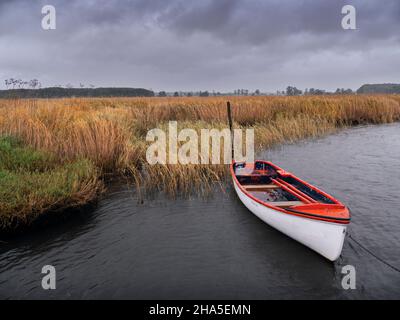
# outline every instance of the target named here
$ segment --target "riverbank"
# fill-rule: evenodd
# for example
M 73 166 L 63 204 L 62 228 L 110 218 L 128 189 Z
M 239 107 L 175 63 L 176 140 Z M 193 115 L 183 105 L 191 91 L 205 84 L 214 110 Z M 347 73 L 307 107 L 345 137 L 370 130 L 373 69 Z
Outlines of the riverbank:
M 201 98 L 121 98 L 33 100 L 0 100 L 0 133 L 2 141 L 0 164 L 0 228 L 8 228 L 28 224 L 44 213 L 52 210 L 82 205 L 96 198 L 102 188 L 101 178 L 110 174 L 127 176 L 137 187 L 153 190 L 165 191 L 172 195 L 208 190 L 214 183 L 225 180 L 227 172 L 225 165 L 162 165 L 150 166 L 146 160 L 146 150 L 148 145 L 145 140 L 148 130 L 165 126 L 168 121 L 177 120 L 179 127 L 195 129 L 198 133 L 202 128 L 227 128 L 225 101 L 232 101 L 235 128 L 255 128 L 255 141 L 257 150 L 268 148 L 278 143 L 291 142 L 310 137 L 316 137 L 333 132 L 341 128 L 355 125 L 388 123 L 400 120 L 400 96 L 322 96 L 317 97 L 223 97 Z
M 102 184 L 99 179 L 96 167 L 88 159 L 77 160 L 69 163 L 57 164 L 52 154 L 22 146 L 21 142 L 12 137 L 0 137 L 0 229 L 14 229 L 21 225 L 28 225 L 44 213 L 54 211 L 81 206 L 95 199 L 102 189 Z

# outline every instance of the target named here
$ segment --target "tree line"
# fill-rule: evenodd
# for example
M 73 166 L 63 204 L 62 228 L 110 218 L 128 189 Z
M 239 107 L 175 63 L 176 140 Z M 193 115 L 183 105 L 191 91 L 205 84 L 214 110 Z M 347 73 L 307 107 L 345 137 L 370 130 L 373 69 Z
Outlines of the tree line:
M 311 88 L 306 88 L 303 93 L 303 91 L 293 86 L 288 86 L 285 91 L 279 92 L 278 90 L 278 94 L 283 95 L 291 96 L 308 95 L 316 95 L 337 94 L 354 94 L 353 90 L 351 89 L 338 88 L 333 92 L 329 92 L 325 90 L 321 89 Z
M 64 87 L 60 85 L 58 86 L 42 88 L 40 81 L 36 79 L 25 81 L 21 79 L 11 78 L 5 80 L 6 90 L 0 90 L 0 98 L 52 98 L 75 97 L 151 97 L 156 94 L 151 90 L 140 88 L 130 88 L 112 87 L 96 88 L 92 85 L 88 87 L 81 83 L 78 88 L 73 87 L 73 85 L 68 84 Z
M 13 78 L 5 79 L 6 90 L 0 90 L 0 98 L 50 98 L 73 97 L 151 97 L 155 96 L 164 97 L 170 96 L 175 97 L 185 97 L 197 96 L 201 97 L 234 95 L 237 96 L 248 96 L 273 95 L 270 93 L 263 93 L 258 89 L 251 91 L 247 89 L 236 89 L 232 92 L 228 92 L 222 93 L 218 91 L 180 91 L 170 92 L 162 91 L 155 93 L 154 91 L 142 88 L 133 88 L 113 87 L 97 88 L 91 84 L 87 86 L 80 82 L 79 87 L 75 87 L 71 84 L 61 85 L 43 88 L 41 83 L 38 79 L 34 79 L 26 81 L 21 79 Z M 307 88 L 303 91 L 294 86 L 288 86 L 286 90 L 276 91 L 275 95 L 297 96 L 304 95 L 327 95 L 331 94 L 344 95 L 348 95 L 358 93 L 400 93 L 400 84 L 368 84 L 360 87 L 356 92 L 351 89 L 338 88 L 333 93 L 322 89 L 314 88 Z
M 151 97 L 155 95 L 153 91 L 141 88 L 70 88 L 48 87 L 50 88 L 30 89 L 22 89 L 4 90 L 0 90 L 0 98 L 53 98 L 76 97 Z

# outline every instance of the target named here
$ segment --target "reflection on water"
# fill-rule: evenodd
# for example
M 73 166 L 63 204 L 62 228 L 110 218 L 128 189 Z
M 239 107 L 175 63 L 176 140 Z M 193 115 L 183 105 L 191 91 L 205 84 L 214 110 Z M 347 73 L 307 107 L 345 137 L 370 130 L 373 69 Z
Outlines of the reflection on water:
M 172 200 L 160 195 L 139 205 L 133 192 L 123 186 L 115 186 L 94 211 L 85 213 L 54 226 L 27 234 L 0 244 L 0 298 L 182 298 L 231 299 L 303 298 L 342 299 L 367 298 L 400 298 L 400 275 L 372 257 L 353 242 L 347 239 L 341 258 L 333 265 L 312 251 L 266 225 L 250 213 L 239 201 L 229 185 L 225 193 L 218 190 L 213 197 Z M 280 147 L 269 151 L 260 157 L 270 160 L 327 191 L 348 205 L 352 212 L 352 222 L 348 231 L 365 246 L 393 265 L 400 266 L 399 234 L 400 218 L 398 191 L 400 187 L 400 124 L 383 126 L 355 128 L 326 138 Z M 47 264 L 55 265 L 57 272 L 57 288 L 54 292 L 41 290 L 41 267 Z M 341 287 L 341 267 L 348 264 L 355 265 L 357 272 L 357 289 L 345 291 Z

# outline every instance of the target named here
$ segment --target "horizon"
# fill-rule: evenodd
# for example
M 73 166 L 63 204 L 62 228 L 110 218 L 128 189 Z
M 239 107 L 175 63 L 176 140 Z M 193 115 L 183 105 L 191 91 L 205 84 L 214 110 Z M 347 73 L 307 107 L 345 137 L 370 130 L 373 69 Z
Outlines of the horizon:
M 241 95 L 275 95 L 280 94 L 285 92 L 289 86 L 280 90 L 274 92 L 262 91 L 258 89 L 252 91 L 247 89 L 237 89 L 225 91 L 218 91 L 213 89 L 209 90 L 192 90 L 188 91 L 182 90 L 176 90 L 168 91 L 164 90 L 156 91 L 150 88 L 138 87 L 126 87 L 104 86 L 94 87 L 96 86 L 60 86 L 62 85 L 54 86 L 50 86 L 44 87 L 27 87 L 1 88 L 0 91 L 25 90 L 30 90 L 61 89 L 67 89 L 65 90 L 74 89 L 90 90 L 99 89 L 129 89 L 142 90 L 140 89 L 151 91 L 156 95 L 163 92 L 169 94 L 180 93 L 184 94 L 188 93 L 199 94 L 205 92 L 212 94 L 240 96 Z M 344 90 L 351 89 L 353 94 L 358 92 L 356 91 L 364 86 L 371 86 L 392 85 L 399 86 L 400 83 L 366 83 L 361 85 L 357 89 L 338 87 L 332 91 L 327 90 L 323 88 L 298 88 L 294 86 L 295 89 L 298 89 L 302 92 L 298 95 L 306 95 L 307 90 L 314 89 L 323 91 L 324 94 L 331 94 L 340 89 Z M 248 92 L 245 93 L 239 93 L 239 90 L 243 90 Z

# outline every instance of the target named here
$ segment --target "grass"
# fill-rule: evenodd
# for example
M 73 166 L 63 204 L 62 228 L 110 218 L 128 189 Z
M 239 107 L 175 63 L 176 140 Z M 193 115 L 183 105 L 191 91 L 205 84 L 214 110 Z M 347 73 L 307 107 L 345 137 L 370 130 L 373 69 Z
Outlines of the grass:
M 209 189 L 214 183 L 223 181 L 227 175 L 226 165 L 160 165 L 150 166 L 146 161 L 146 151 L 148 144 L 144 139 L 149 129 L 166 128 L 168 121 L 177 120 L 180 128 L 191 128 L 199 132 L 204 128 L 227 128 L 226 100 L 230 100 L 233 107 L 234 127 L 239 128 L 255 128 L 256 149 L 260 150 L 280 143 L 324 135 L 345 127 L 356 125 L 388 123 L 400 120 L 400 97 L 393 95 L 352 95 L 347 96 L 263 97 L 155 98 L 94 98 L 34 100 L 0 100 L 0 135 L 15 138 L 2 138 L 0 153 L 1 186 L 0 205 L 0 225 L 6 226 L 14 223 L 13 216 L 23 222 L 30 221 L 42 213 L 56 207 L 80 204 L 94 197 L 99 187 L 99 177 L 110 175 L 125 175 L 139 188 L 167 192 L 173 195 Z M 23 197 L 26 192 L 30 197 Z
M 0 170 L 17 171 L 21 170 L 30 171 L 43 171 L 50 168 L 53 158 L 51 155 L 43 152 L 40 152 L 31 148 L 27 148 L 22 146 L 20 141 L 14 137 L 9 137 L 5 136 L 0 138 Z
M 0 229 L 11 229 L 21 225 L 26 225 L 32 222 L 40 215 L 51 210 L 68 208 L 81 205 L 93 200 L 101 189 L 101 183 L 98 179 L 95 166 L 88 160 L 81 160 L 59 166 L 54 164 L 50 155 L 24 147 L 14 138 L 2 137 L 0 141 Z

